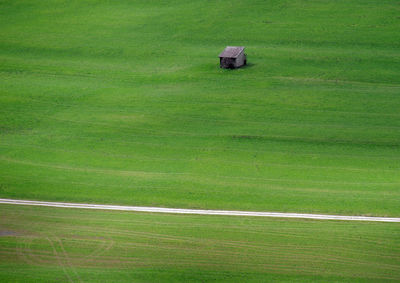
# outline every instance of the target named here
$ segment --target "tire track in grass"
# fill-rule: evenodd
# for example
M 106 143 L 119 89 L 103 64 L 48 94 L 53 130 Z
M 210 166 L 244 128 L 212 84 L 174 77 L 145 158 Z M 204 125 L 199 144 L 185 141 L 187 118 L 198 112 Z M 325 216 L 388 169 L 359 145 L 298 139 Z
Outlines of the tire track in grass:
M 74 282 L 71 276 L 61 258 L 55 247 L 55 246 L 52 240 L 48 237 L 46 237 L 47 240 L 50 244 L 54 255 L 58 263 L 58 264 L 62 269 L 64 273 L 68 279 L 69 282 Z
M 71 263 L 70 258 L 64 247 L 64 245 L 59 237 L 55 236 L 53 237 L 54 241 L 58 243 L 58 244 L 61 249 L 65 263 L 65 264 L 72 272 L 74 276 L 77 280 L 75 281 L 82 282 L 82 280 L 76 271 L 76 270 L 72 264 Z
M 43 167 L 59 170 L 63 170 L 95 173 L 99 174 L 103 174 L 123 176 L 148 177 L 158 177 L 179 176 L 188 178 L 199 177 L 206 179 L 211 179 L 204 176 L 187 172 L 158 172 L 130 170 L 122 170 L 102 168 L 76 167 L 58 164 L 52 164 L 28 161 L 9 158 L 4 156 L 0 156 L 0 160 L 12 163 L 22 164 L 30 166 Z M 370 185 L 382 185 L 380 186 L 389 185 L 400 185 L 400 182 L 350 182 L 346 181 L 342 182 L 334 181 L 312 180 L 300 179 L 276 178 L 268 178 L 244 176 L 236 176 L 218 175 L 213 178 L 240 180 L 267 181 L 273 182 L 306 183 L 316 184 L 351 185 L 361 185 L 365 186 Z
M 21 147 L 54 152 L 59 152 L 75 154 L 89 154 L 98 156 L 103 157 L 114 157 L 127 159 L 134 160 L 142 162 L 151 161 L 163 161 L 170 162 L 174 161 L 187 162 L 191 162 L 194 160 L 190 158 L 174 158 L 152 157 L 139 157 L 135 155 L 117 154 L 101 153 L 85 150 L 70 150 L 55 148 L 50 148 L 42 146 L 27 145 L 4 144 L 0 144 L 0 145 L 1 146 L 17 147 L 19 148 Z M 220 163 L 230 164 L 247 165 L 253 165 L 258 162 L 261 165 L 265 165 L 275 167 L 286 167 L 290 168 L 311 169 L 341 170 L 352 171 L 361 171 L 368 172 L 375 171 L 394 172 L 398 172 L 400 168 L 365 168 L 329 166 L 306 165 L 296 164 L 279 163 L 258 161 L 249 161 L 225 160 L 217 160 L 214 158 L 201 159 L 207 161 L 212 161 L 216 160 Z

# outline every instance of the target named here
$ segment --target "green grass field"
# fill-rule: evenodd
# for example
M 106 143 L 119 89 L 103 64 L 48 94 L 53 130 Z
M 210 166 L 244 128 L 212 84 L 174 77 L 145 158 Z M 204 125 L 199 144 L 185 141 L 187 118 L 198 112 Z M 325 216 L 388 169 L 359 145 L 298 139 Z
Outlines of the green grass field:
M 398 1 L 345 1 L 223 1 L 212 3 L 201 1 L 112 1 L 42 2 L 3 1 L 1 7 L 0 55 L 1 61 L 1 143 L 0 168 L 2 197 L 50 200 L 199 208 L 208 208 L 400 216 L 400 22 Z M 225 45 L 246 45 L 250 66 L 236 71 L 222 70 L 218 67 L 218 55 Z
M 5 282 L 35 282 L 39 281 L 57 282 L 70 280 L 74 282 L 210 282 L 258 282 L 275 281 L 298 282 L 387 282 L 400 280 L 400 226 L 396 223 L 355 223 L 336 221 L 279 220 L 274 219 L 209 216 L 187 216 L 93 211 L 0 205 L 0 223 L 3 234 L 12 233 L 9 237 L 0 237 L 0 281 Z
M 293 212 L 400 217 L 400 2 L 395 0 L 318 0 L 268 1 L 264 0 L 174 1 L 96 1 L 21 1 L 0 0 L 0 198 L 192 208 Z M 31 274 L 31 280 L 81 280 L 68 270 L 65 256 L 59 263 L 48 257 L 52 236 L 45 231 L 54 224 L 54 236 L 69 243 L 72 256 L 77 258 L 87 251 L 78 249 L 87 239 L 90 245 L 101 221 L 112 221 L 99 236 L 117 243 L 97 266 L 72 258 L 70 266 L 76 268 L 83 281 L 150 281 L 229 280 L 238 282 L 244 279 L 301 281 L 400 280 L 399 224 L 348 223 L 209 217 L 135 214 L 13 207 L 1 205 L 0 223 L 9 231 L 19 231 L 14 235 L 0 234 L 0 280 L 19 281 Z M 129 246 L 130 238 L 114 238 L 114 231 L 135 231 L 138 227 L 145 232 L 188 239 L 194 236 L 192 242 L 143 245 L 149 241 L 138 234 L 139 254 L 135 258 L 135 245 Z M 218 55 L 226 45 L 245 45 L 249 66 L 234 71 L 220 69 Z M 10 249 L 30 244 L 45 254 L 26 261 Z M 78 238 L 63 232 L 74 226 L 65 219 L 76 219 Z M 247 239 L 252 247 L 232 247 L 229 242 Z M 116 262 L 123 256 L 128 257 L 121 267 Z M 85 220 L 89 221 L 88 230 L 83 227 Z M 192 221 L 199 222 L 199 233 Z M 164 221 L 172 226 L 165 231 Z M 176 245 L 183 247 L 170 254 Z

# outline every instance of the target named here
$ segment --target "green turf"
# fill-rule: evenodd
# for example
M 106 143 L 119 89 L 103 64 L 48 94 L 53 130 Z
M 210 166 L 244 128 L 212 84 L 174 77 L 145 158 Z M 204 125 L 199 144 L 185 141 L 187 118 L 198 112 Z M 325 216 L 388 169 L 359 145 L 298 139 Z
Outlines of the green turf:
M 0 8 L 0 197 L 63 201 L 178 207 L 400 216 L 400 1 L 362 0 L 328 1 L 227 1 L 3 1 Z M 219 69 L 217 56 L 226 45 L 245 45 L 250 66 L 234 71 Z
M 58 282 L 71 280 L 75 282 L 178 282 L 264 282 L 268 281 L 307 282 L 383 282 L 400 280 L 400 237 L 400 226 L 395 223 L 380 223 L 275 219 L 249 217 L 191 216 L 134 213 L 0 205 L 0 282 Z

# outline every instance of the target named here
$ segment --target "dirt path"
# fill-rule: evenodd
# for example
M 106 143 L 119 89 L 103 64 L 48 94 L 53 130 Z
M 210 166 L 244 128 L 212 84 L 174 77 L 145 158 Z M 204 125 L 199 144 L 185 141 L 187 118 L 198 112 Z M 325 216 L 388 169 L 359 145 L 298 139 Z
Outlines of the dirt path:
M 400 218 L 380 217 L 354 216 L 330 215 L 313 214 L 291 213 L 269 212 L 238 211 L 216 210 L 187 209 L 173 208 L 150 207 L 130 206 L 108 205 L 74 203 L 49 202 L 39 201 L 5 199 L 0 199 L 0 204 L 8 204 L 25 205 L 54 207 L 71 208 L 93 209 L 104 210 L 132 211 L 137 212 L 165 213 L 182 214 L 213 215 L 238 216 L 251 216 L 266 217 L 289 218 L 317 219 L 324 220 L 335 220 L 358 221 L 396 222 L 400 222 Z

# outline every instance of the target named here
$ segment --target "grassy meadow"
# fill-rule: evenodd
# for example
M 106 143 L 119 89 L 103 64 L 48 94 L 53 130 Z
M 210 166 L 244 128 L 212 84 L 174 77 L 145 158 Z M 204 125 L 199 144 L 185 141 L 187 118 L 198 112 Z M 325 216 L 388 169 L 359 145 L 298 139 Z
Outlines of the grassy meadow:
M 190 208 L 293 212 L 400 217 L 400 2 L 396 0 L 247 0 L 189 1 L 117 0 L 49 1 L 0 0 L 0 198 Z M 165 215 L 92 211 L 0 205 L 0 282 L 68 281 L 119 282 L 201 281 L 376 282 L 400 280 L 400 228 L 398 224 Z M 249 65 L 237 70 L 220 70 L 218 55 L 227 45 L 245 46 Z
M 5 282 L 198 282 L 393 282 L 400 280 L 400 237 L 400 226 L 396 223 L 356 223 L 337 221 L 324 221 L 208 216 L 192 216 L 95 211 L 1 205 L 0 234 L 0 281 Z
M 400 216 L 400 17 L 399 1 L 347 1 L 71 1 L 2 1 L 0 23 L 0 197 L 45 200 L 199 208 Z M 235 71 L 219 69 L 218 55 L 226 45 L 245 45 L 250 66 Z

